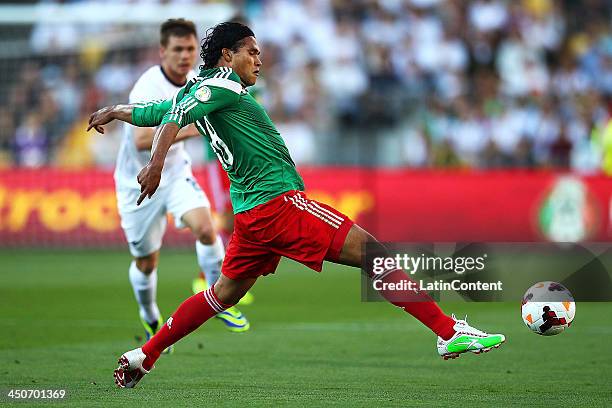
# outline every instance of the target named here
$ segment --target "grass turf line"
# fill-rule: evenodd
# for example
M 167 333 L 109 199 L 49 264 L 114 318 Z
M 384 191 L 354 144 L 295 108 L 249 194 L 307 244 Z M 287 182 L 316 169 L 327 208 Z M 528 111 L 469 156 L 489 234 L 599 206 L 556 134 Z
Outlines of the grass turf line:
M 153 405 L 260 406 L 458 406 L 524 405 L 548 406 L 551 402 L 579 406 L 603 406 L 611 401 L 612 358 L 607 347 L 612 334 L 610 323 L 611 303 L 578 303 L 575 325 L 559 336 L 544 337 L 531 334 L 520 320 L 519 303 L 451 303 L 442 305 L 445 311 L 468 316 L 476 327 L 508 335 L 508 344 L 483 356 L 467 355 L 453 361 L 444 361 L 437 356 L 434 336 L 411 317 L 386 304 L 360 303 L 358 270 L 327 264 L 320 275 L 290 261 L 283 261 L 276 275 L 263 278 L 255 285 L 256 304 L 242 309 L 252 322 L 252 331 L 242 334 L 228 333 L 217 319 L 209 322 L 178 344 L 174 355 L 161 357 L 155 370 L 134 390 L 116 390 L 111 376 L 119 354 L 138 345 L 143 336 L 127 276 L 130 258 L 126 251 L 0 251 L 2 285 L 0 289 L 0 327 L 0 388 L 67 388 L 69 397 L 58 406 L 149 406 Z M 158 301 L 163 314 L 167 317 L 190 292 L 190 283 L 197 270 L 194 253 L 182 251 L 161 251 Z M 40 406 L 56 405 L 41 401 Z

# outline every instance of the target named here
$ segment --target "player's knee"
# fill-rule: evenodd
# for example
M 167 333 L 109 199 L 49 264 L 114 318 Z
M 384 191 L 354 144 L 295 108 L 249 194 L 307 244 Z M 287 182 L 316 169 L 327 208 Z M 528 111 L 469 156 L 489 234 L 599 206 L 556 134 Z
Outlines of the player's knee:
M 218 219 L 218 224 L 220 228 L 225 230 L 229 232 L 233 231 L 234 225 L 234 216 L 232 212 L 228 212 L 230 213 L 225 213 L 219 214 Z
M 363 238 L 363 242 L 377 249 L 383 249 L 384 247 L 375 237 L 368 232 L 364 230 L 363 229 L 364 234 Z
M 221 294 L 216 296 L 219 298 L 219 301 L 226 305 L 236 305 L 242 297 L 243 296 L 238 296 L 235 294 L 225 291 L 221 291 Z
M 368 247 L 370 252 L 380 254 L 380 256 L 388 256 L 389 251 L 385 246 L 372 235 L 363 229 L 365 235 L 363 236 L 364 242 Z
M 351 228 L 345 240 L 338 260 L 336 261 L 343 264 L 357 267 L 361 266 L 362 254 L 365 244 L 373 244 L 377 247 L 378 242 L 374 237 L 365 230 L 356 224 L 354 224 Z
M 351 229 L 347 238 L 349 246 L 350 245 L 354 252 L 361 256 L 362 249 L 365 244 L 377 244 L 378 242 L 375 237 L 368 232 L 364 229 L 359 226 L 360 225 L 355 224 Z
M 237 304 L 240 299 L 242 298 L 243 294 L 239 293 L 235 290 L 231 290 L 222 285 L 218 287 L 215 285 L 215 292 L 220 302 L 226 305 L 233 305 Z
M 200 225 L 194 228 L 193 232 L 196 237 L 198 241 L 205 245 L 211 245 L 215 242 L 216 238 L 216 232 L 212 225 L 208 224 L 203 224 L 205 225 Z
M 148 275 L 152 273 L 157 267 L 157 255 L 150 255 L 145 257 L 136 258 L 135 262 L 137 267 L 143 274 Z
M 226 279 L 222 277 L 214 284 L 214 290 L 215 294 L 220 302 L 226 305 L 233 305 L 237 304 L 239 300 L 243 297 L 248 289 L 246 285 L 244 287 L 236 282 L 231 282 Z

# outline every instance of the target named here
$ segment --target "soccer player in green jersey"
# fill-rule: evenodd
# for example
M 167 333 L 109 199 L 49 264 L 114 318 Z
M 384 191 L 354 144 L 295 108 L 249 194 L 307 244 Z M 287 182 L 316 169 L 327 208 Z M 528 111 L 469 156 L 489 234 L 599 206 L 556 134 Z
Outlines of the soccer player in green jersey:
M 274 272 L 282 256 L 293 259 L 319 272 L 324 260 L 360 268 L 364 244 L 379 245 L 375 238 L 344 215 L 331 207 L 306 197 L 302 179 L 298 173 L 283 140 L 265 111 L 245 89 L 255 84 L 261 69 L 260 51 L 253 32 L 240 23 L 221 23 L 208 31 L 202 45 L 201 56 L 204 63 L 198 76 L 190 81 L 172 99 L 132 105 L 119 105 L 103 108 L 91 115 L 88 128 L 103 132 L 102 126 L 115 119 L 139 126 L 159 126 L 155 136 L 151 159 L 136 178 L 142 187 L 138 204 L 157 191 L 167 151 L 181 128 L 193 123 L 209 141 L 231 181 L 230 195 L 235 215 L 235 226 L 222 267 L 222 274 L 214 286 L 185 300 L 155 335 L 141 347 L 124 353 L 114 374 L 116 384 L 121 387 L 134 387 L 154 366 L 162 351 L 190 333 L 213 316 L 238 302 L 260 277 Z M 468 352 L 480 353 L 499 346 L 506 338 L 500 334 L 491 335 L 470 326 L 467 322 L 445 314 L 427 294 L 411 290 L 396 291 L 380 290 L 381 295 L 391 303 L 417 318 L 438 336 L 437 347 L 439 354 L 446 359 Z M 402 269 L 390 269 L 379 275 L 370 274 L 371 278 L 384 283 L 396 283 L 410 279 Z
M 191 160 L 182 141 L 190 137 L 198 137 L 199 133 L 194 126 L 188 126 L 180 132 L 168 153 L 160 185 L 154 197 L 144 205 L 137 206 L 135 202 L 140 193 L 140 186 L 135 178 L 143 165 L 149 161 L 155 128 L 137 127 L 125 124 L 124 133 L 118 155 L 114 174 L 117 203 L 121 222 L 133 260 L 129 268 L 129 280 L 132 286 L 147 339 L 154 335 L 164 322 L 157 304 L 157 267 L 168 213 L 173 215 L 177 227 L 188 227 L 196 238 L 195 251 L 201 275 L 207 278 L 199 292 L 206 289 L 214 283 L 220 274 L 221 266 L 225 251 L 222 236 L 214 225 L 209 197 L 199 186 L 191 171 Z M 152 66 L 141 75 L 134 85 L 129 95 L 130 103 L 170 98 L 197 74 L 192 70 L 198 56 L 198 38 L 194 22 L 182 19 L 170 19 L 163 23 L 160 29 L 160 64 Z M 231 332 L 242 332 L 249 330 L 250 322 L 236 307 L 225 311 L 217 316 Z

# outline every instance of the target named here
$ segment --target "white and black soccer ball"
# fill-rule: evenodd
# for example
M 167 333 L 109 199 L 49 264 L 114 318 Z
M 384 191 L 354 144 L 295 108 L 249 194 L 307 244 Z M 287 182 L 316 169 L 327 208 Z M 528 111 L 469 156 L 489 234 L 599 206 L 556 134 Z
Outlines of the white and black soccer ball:
M 523 298 L 521 308 L 521 315 L 524 322 L 530 330 L 538 334 L 546 336 L 556 335 L 562 332 L 570 326 L 575 317 L 576 307 L 573 296 L 568 289 L 559 283 L 551 281 L 537 282 L 527 290 Z

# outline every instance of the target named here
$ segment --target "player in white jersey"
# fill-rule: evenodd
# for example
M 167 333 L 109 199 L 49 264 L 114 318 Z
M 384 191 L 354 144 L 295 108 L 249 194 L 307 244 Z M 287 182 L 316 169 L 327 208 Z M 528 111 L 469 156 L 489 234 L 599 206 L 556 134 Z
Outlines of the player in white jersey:
M 186 127 L 178 136 L 175 143 L 169 150 L 158 193 L 154 198 L 137 207 L 136 202 L 140 194 L 140 187 L 137 181 L 138 172 L 149 161 L 155 128 L 139 128 L 126 124 L 114 174 L 118 206 L 121 222 L 133 259 L 129 269 L 129 277 L 139 308 L 140 317 L 149 339 L 164 323 L 156 302 L 158 257 L 167 221 L 167 213 L 171 213 L 178 228 L 189 227 L 196 239 L 196 252 L 198 263 L 209 285 L 214 284 L 219 276 L 224 254 L 224 246 L 216 231 L 211 214 L 209 201 L 192 174 L 190 157 L 185 150 L 183 140 L 190 137 L 201 137 L 195 128 Z M 129 96 L 130 103 L 172 98 L 195 73 L 191 70 L 196 61 L 198 45 L 196 29 L 192 22 L 184 19 L 171 19 L 162 24 L 160 32 L 160 50 L 161 64 L 149 68 L 136 82 Z M 249 321 L 235 307 L 227 313 L 219 313 L 219 317 L 231 331 L 239 332 L 249 330 Z

